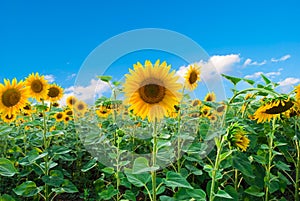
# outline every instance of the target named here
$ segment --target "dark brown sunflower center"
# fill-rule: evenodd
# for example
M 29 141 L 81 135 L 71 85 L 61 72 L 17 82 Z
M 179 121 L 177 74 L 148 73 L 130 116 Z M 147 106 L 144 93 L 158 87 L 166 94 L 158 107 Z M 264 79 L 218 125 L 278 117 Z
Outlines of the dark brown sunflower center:
M 189 83 L 192 84 L 193 84 L 197 81 L 198 77 L 197 73 L 194 71 L 190 73 L 189 79 Z
M 69 121 L 71 119 L 69 117 L 65 117 L 65 121 Z
M 224 104 L 223 106 L 220 106 L 217 108 L 217 112 L 220 113 L 224 111 L 225 107 Z
M 279 114 L 286 111 L 290 109 L 294 104 L 292 101 L 288 101 L 290 102 L 285 102 L 285 103 L 283 106 L 281 102 L 280 103 L 278 106 L 275 106 L 271 108 L 266 110 L 264 113 L 269 114 Z
M 60 119 L 64 116 L 60 113 L 58 113 L 56 117 L 58 119 Z
M 72 115 L 74 113 L 71 111 L 67 111 L 66 114 L 68 115 Z
M 27 106 L 23 107 L 24 110 L 30 110 L 31 109 L 29 105 L 25 105 Z
M 192 106 L 197 106 L 201 103 L 200 102 L 199 100 L 195 100 L 192 104 Z
M 35 80 L 31 83 L 31 87 L 32 91 L 34 91 L 36 93 L 40 93 L 43 89 L 43 83 L 39 80 Z
M 77 107 L 78 110 L 80 111 L 84 109 L 84 105 L 83 104 L 79 104 Z
M 164 99 L 165 95 L 165 91 L 166 91 L 165 87 L 162 84 L 156 82 L 152 83 L 146 84 L 141 87 L 140 87 L 138 91 L 140 96 L 143 101 L 147 103 L 152 104 L 158 103 Z
M 12 115 L 7 115 L 4 117 L 8 120 L 10 120 L 14 118 L 14 116 Z
M 56 87 L 51 87 L 50 89 L 49 87 L 48 96 L 52 98 L 58 97 L 59 93 L 60 93 L 59 89 L 55 88 Z
M 76 99 L 74 98 L 70 98 L 69 103 L 70 105 L 74 105 L 76 101 Z
M 211 95 L 210 95 L 206 98 L 206 102 L 207 100 L 208 102 L 213 100 Z
M 5 91 L 2 95 L 2 102 L 4 106 L 9 107 L 16 106 L 14 105 L 18 104 L 21 99 L 21 95 L 20 91 L 19 91 L 16 89 L 9 89 Z

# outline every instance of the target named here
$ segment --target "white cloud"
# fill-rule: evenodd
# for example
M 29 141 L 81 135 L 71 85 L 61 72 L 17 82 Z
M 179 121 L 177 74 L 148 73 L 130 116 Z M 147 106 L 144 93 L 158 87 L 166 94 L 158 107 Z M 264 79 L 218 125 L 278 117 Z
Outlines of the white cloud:
M 55 76 L 51 74 L 47 75 L 44 75 L 44 78 L 50 83 L 54 82 L 55 80 Z
M 256 79 L 256 78 L 260 77 L 261 74 L 263 74 L 263 72 L 254 72 L 256 73 L 249 75 L 247 75 L 243 78 L 250 79 Z
M 300 79 L 291 77 L 289 77 L 285 79 L 284 80 L 279 82 L 279 85 L 282 87 L 294 85 L 300 82 Z
M 84 101 L 88 103 L 92 103 L 96 96 L 97 98 L 102 96 L 104 92 L 108 91 L 110 89 L 108 84 L 107 83 L 100 80 L 92 79 L 89 84 L 88 86 L 73 86 L 69 87 L 64 90 L 65 93 L 60 102 L 61 105 L 65 105 L 67 97 L 73 95 L 77 97 L 79 99 Z
M 255 79 L 259 78 L 261 74 L 264 74 L 265 76 L 273 79 L 274 78 L 277 76 L 281 75 L 281 71 L 284 69 L 280 68 L 279 67 L 278 71 L 268 72 L 269 73 L 264 73 L 260 71 L 261 72 L 256 72 L 250 75 L 247 75 L 243 78 L 250 79 Z
M 285 55 L 278 59 L 273 58 L 272 57 L 271 62 L 279 62 L 287 60 L 287 59 L 291 58 L 291 55 L 287 54 L 288 55 Z
M 70 80 L 74 78 L 76 75 L 76 73 L 72 73 L 71 75 L 67 76 L 67 79 L 65 80 Z
M 268 62 L 265 60 L 261 62 L 253 61 L 249 58 L 247 58 L 244 63 L 243 65 L 244 67 L 252 65 L 255 66 L 261 66 L 266 64 Z

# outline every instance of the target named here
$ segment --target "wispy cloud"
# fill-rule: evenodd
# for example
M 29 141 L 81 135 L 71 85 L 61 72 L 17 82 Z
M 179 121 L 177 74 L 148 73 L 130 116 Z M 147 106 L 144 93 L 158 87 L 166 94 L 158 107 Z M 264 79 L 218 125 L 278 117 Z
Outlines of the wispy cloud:
M 44 75 L 44 78 L 50 83 L 54 82 L 55 80 L 55 76 L 51 74 L 47 74 L 49 75 Z
M 249 58 L 247 58 L 244 63 L 243 66 L 243 67 L 250 66 L 261 66 L 266 64 L 268 62 L 266 60 L 260 61 L 262 62 L 253 61 Z
M 74 78 L 76 75 L 76 73 L 72 73 L 71 75 L 67 76 L 67 79 L 65 80 L 70 80 Z
M 271 62 L 279 62 L 287 60 L 292 57 L 290 56 L 292 55 L 288 54 L 286 55 L 285 55 L 278 59 L 274 58 L 271 59 Z
M 299 83 L 300 83 L 300 79 L 299 78 L 289 77 L 279 82 L 280 91 L 283 93 L 289 93 L 292 89 L 293 91 L 293 86 Z
M 262 76 L 259 75 L 263 74 L 267 77 L 272 78 L 272 79 L 276 77 L 277 76 L 281 75 L 282 68 L 279 68 L 278 71 L 269 72 L 265 73 L 260 71 L 258 72 L 256 72 L 252 74 L 244 76 L 244 78 L 249 79 L 256 79 Z
M 107 83 L 100 80 L 92 79 L 89 84 L 90 85 L 84 86 L 73 86 L 69 87 L 64 90 L 65 93 L 63 97 L 60 102 L 61 105 L 65 105 L 67 97 L 71 95 L 73 95 L 77 97 L 79 99 L 84 101 L 88 103 L 93 103 L 93 101 L 94 99 L 102 96 L 104 92 L 106 92 L 110 89 Z

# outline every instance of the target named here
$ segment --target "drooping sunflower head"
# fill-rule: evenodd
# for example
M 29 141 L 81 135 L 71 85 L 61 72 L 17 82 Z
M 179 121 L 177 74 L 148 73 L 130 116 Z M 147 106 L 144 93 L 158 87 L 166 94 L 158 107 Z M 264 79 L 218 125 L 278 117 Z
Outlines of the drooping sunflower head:
M 296 96 L 296 100 L 299 104 L 300 102 L 300 83 L 299 85 L 295 87 Z
M 55 84 L 51 84 L 48 89 L 47 98 L 45 99 L 51 102 L 55 102 L 58 101 L 62 98 L 63 94 L 63 89 L 59 86 Z
M 82 116 L 87 112 L 88 108 L 87 104 L 83 101 L 79 100 L 75 103 L 75 104 L 73 108 L 73 110 L 76 116 L 80 116 L 80 117 Z
M 107 108 L 109 107 L 104 106 L 100 106 L 96 111 L 96 113 L 99 117 L 103 118 L 107 118 L 110 113 L 111 115 L 111 109 Z
M 210 92 L 209 94 L 208 92 L 204 99 L 204 101 L 210 102 L 214 102 L 216 99 L 215 93 L 214 92 Z
M 229 136 L 229 140 L 230 144 L 234 146 L 243 151 L 246 151 L 249 146 L 250 142 L 250 141 L 246 135 L 246 131 L 242 128 L 244 127 L 238 124 L 239 123 L 235 123 L 231 125 L 230 125 L 228 129 Z
M 30 97 L 34 98 L 38 101 L 40 101 L 43 99 L 47 99 L 47 95 L 49 87 L 48 81 L 46 80 L 45 80 L 44 76 L 40 76 L 37 72 L 36 74 L 32 73 L 26 79 L 24 84 L 28 87 L 30 95 Z
M 27 87 L 26 88 L 21 80 L 18 84 L 16 78 L 14 78 L 11 83 L 10 80 L 4 79 L 4 86 L 1 82 L 0 85 L 0 112 L 4 115 L 8 114 L 10 116 L 16 113 L 25 106 L 28 101 L 28 99 L 29 95 Z
M 200 66 L 197 65 L 197 64 L 193 64 L 189 66 L 187 71 L 184 77 L 185 78 L 185 82 L 187 87 L 189 90 L 194 90 L 197 86 L 199 80 L 200 82 Z
M 65 114 L 62 112 L 58 112 L 54 115 L 54 119 L 55 118 L 57 122 L 63 121 L 65 117 Z
M 3 114 L 2 113 L 1 118 L 4 122 L 9 123 L 14 122 L 16 119 L 16 114 L 10 114 L 12 115 L 6 114 L 7 115 Z
M 263 123 L 267 121 L 270 122 L 272 118 L 279 118 L 281 113 L 283 113 L 293 107 L 294 103 L 293 101 L 288 98 L 289 99 L 273 99 L 269 101 L 268 101 L 258 108 L 254 114 L 254 119 L 258 120 L 257 121 L 257 123 Z
M 74 108 L 73 107 L 76 103 L 78 100 L 75 96 L 68 96 L 68 98 L 66 99 L 66 103 L 70 108 Z
M 168 111 L 173 111 L 175 106 L 179 101 L 180 96 L 179 89 L 181 89 L 181 85 L 177 83 L 178 77 L 174 75 L 176 71 L 169 72 L 171 67 L 171 66 L 164 62 L 160 64 L 159 60 L 153 65 L 150 61 L 146 61 L 144 66 L 139 62 L 134 65 L 134 70 L 130 69 L 130 74 L 125 75 L 126 79 L 124 84 L 125 102 L 130 105 L 129 110 L 132 110 L 135 115 L 140 116 L 143 120 L 147 117 L 149 121 L 160 120 L 165 116 L 168 116 Z

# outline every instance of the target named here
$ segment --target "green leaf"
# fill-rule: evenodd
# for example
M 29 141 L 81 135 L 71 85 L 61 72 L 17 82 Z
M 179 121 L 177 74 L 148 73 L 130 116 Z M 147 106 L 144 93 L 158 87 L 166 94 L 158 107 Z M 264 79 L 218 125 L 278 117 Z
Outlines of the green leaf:
M 128 190 L 126 190 L 124 195 L 123 195 L 125 199 L 132 200 L 136 200 L 136 196 L 135 195 L 132 191 Z
M 42 189 L 42 187 L 37 187 L 35 183 L 32 181 L 27 181 L 25 182 L 24 182 L 20 185 L 13 189 L 13 190 L 17 195 L 26 197 L 30 197 L 35 195 L 39 193 Z
M 163 179 L 163 182 L 167 185 L 165 186 L 172 187 L 174 189 L 176 187 L 180 187 L 184 188 L 193 189 L 193 187 L 188 183 L 186 179 L 179 174 L 175 172 L 172 171 L 168 171 L 166 175 L 166 179 Z
M 135 159 L 133 166 L 132 173 L 134 174 L 138 174 L 151 171 L 154 171 L 160 168 L 156 167 L 149 167 L 148 160 L 146 158 L 142 157 L 137 157 L 139 158 Z
M 277 161 L 279 162 L 275 162 L 275 166 L 280 169 L 286 171 L 290 171 L 290 165 L 287 164 L 281 161 Z
M 77 193 L 78 191 L 77 187 L 70 181 L 66 179 L 65 178 L 63 182 L 61 186 L 62 187 L 56 188 L 51 189 L 58 194 L 65 193 Z
M 118 86 L 122 84 L 120 83 L 122 82 L 114 81 L 111 83 L 115 86 Z
M 107 76 L 101 75 L 103 76 L 98 76 L 96 77 L 105 82 L 110 82 L 108 81 L 112 80 L 112 76 Z
M 1 125 L 0 130 L 0 137 L 4 137 L 2 136 L 7 135 L 11 133 L 12 129 L 13 128 L 9 126 Z
M 214 195 L 217 197 L 225 198 L 230 199 L 234 199 L 230 196 L 232 195 L 229 195 L 226 191 L 222 190 L 218 190 L 218 192 Z
M 232 166 L 240 171 L 245 175 L 251 178 L 254 178 L 253 172 L 251 166 L 251 164 L 247 157 L 243 154 L 242 153 L 238 153 L 238 154 L 233 155 L 232 160 Z
M 186 193 L 192 198 L 196 199 L 198 201 L 206 201 L 206 195 L 205 191 L 204 191 L 201 189 L 186 189 Z
M 223 74 L 220 74 L 235 85 L 243 79 L 235 77 L 234 77 Z
M 64 181 L 64 179 L 56 176 L 49 176 L 45 175 L 42 177 L 42 181 L 46 184 L 50 186 L 59 187 Z
M 244 81 L 250 84 L 251 85 L 252 85 L 256 82 L 255 81 L 248 79 L 243 78 L 243 82 Z
M 149 173 L 133 174 L 131 169 L 129 169 L 125 168 L 125 173 L 129 182 L 138 187 L 140 187 L 144 186 L 150 181 L 151 177 Z
M 271 83 L 271 82 L 267 77 L 262 74 L 260 74 L 260 75 L 266 84 L 267 85 Z
M 8 177 L 12 177 L 13 176 L 18 172 L 16 168 L 15 168 L 13 163 L 9 160 L 5 158 L 0 158 L 0 175 Z
M 115 172 L 114 169 L 115 168 L 110 167 L 106 167 L 100 170 L 104 171 L 103 172 L 109 175 L 113 174 Z
M 118 191 L 119 190 L 115 189 L 111 184 L 106 190 L 104 190 L 100 193 L 99 194 L 100 197 L 105 200 L 111 200 L 112 197 L 116 195 L 117 195 Z
M 14 198 L 7 194 L 2 194 L 4 195 L 0 196 L 0 201 L 15 201 L 15 199 Z
M 262 191 L 256 186 L 251 186 L 244 191 L 244 192 L 253 196 L 260 197 L 264 196 L 264 192 L 260 192 Z
M 177 201 L 173 198 L 168 196 L 162 195 L 164 196 L 161 196 L 158 198 L 162 201 Z
M 97 160 L 94 158 L 91 160 L 86 164 L 82 167 L 81 171 L 83 172 L 87 172 L 88 171 L 97 165 Z

